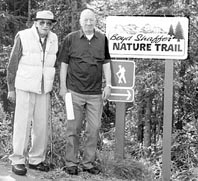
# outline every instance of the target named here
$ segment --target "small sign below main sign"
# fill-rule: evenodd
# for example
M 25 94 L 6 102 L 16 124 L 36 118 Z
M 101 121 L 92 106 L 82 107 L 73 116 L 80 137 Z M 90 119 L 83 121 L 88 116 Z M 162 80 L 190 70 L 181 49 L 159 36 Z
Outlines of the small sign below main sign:
M 112 84 L 111 94 L 109 98 L 109 101 L 122 102 L 132 102 L 134 99 L 134 92 L 133 88 L 135 84 L 135 63 L 134 61 L 124 60 L 123 59 L 117 60 L 118 59 L 114 60 L 113 58 L 111 65 L 112 75 L 111 73 L 112 81 L 111 80 Z
M 135 83 L 135 63 L 134 61 L 124 60 L 112 60 L 111 68 L 112 72 L 112 86 L 114 87 L 118 87 L 133 88 Z
M 131 88 L 127 89 L 123 87 L 119 88 L 115 87 L 112 87 L 111 92 L 111 94 L 109 98 L 109 101 L 122 102 L 132 102 L 134 99 L 134 89 Z

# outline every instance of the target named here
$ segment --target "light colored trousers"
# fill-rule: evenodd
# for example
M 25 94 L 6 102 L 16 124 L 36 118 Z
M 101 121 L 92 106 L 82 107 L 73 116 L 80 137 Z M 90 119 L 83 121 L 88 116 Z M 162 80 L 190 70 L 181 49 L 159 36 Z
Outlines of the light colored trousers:
M 14 121 L 13 144 L 13 154 L 9 157 L 12 162 L 12 165 L 17 164 L 25 164 L 28 158 L 30 164 L 38 164 L 46 159 L 45 158 L 48 138 L 48 122 L 50 103 L 50 97 L 49 93 L 45 94 L 38 94 L 24 91 L 20 90 L 16 90 L 16 104 Z M 31 142 L 29 152 L 28 151 L 29 138 L 31 138 Z M 31 136 L 29 135 L 31 130 Z
M 82 166 L 89 169 L 92 168 L 96 157 L 96 153 L 98 138 L 99 131 L 101 124 L 101 120 L 103 105 L 102 95 L 89 95 L 81 94 L 71 91 L 72 95 L 72 100 L 73 102 L 75 119 L 73 120 L 67 120 L 67 126 L 66 133 L 67 137 L 66 156 L 66 167 L 77 166 L 80 162 L 78 157 L 79 153 L 79 142 L 80 134 L 82 126 L 82 123 L 84 119 L 84 113 L 85 115 L 86 124 L 85 135 L 85 140 L 83 154 L 82 163 L 81 161 Z

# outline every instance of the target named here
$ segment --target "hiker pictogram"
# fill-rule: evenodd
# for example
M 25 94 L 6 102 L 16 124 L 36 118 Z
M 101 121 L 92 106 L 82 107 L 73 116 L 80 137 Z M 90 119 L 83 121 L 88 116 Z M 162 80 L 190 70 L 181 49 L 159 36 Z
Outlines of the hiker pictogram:
M 124 66 L 120 65 L 118 65 L 119 70 L 116 74 L 117 78 L 118 78 L 118 82 L 119 84 L 124 83 L 126 83 L 126 79 L 125 74 L 126 70 Z
M 112 65 L 111 63 L 112 69 L 112 85 L 113 87 L 126 88 L 132 88 L 134 87 L 135 75 L 135 62 L 126 60 L 112 60 Z

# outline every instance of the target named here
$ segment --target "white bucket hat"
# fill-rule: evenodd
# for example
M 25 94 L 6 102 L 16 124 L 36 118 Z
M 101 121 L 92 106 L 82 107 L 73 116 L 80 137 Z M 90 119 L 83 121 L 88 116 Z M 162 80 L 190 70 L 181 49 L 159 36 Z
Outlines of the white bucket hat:
M 34 18 L 34 21 L 43 19 L 50 20 L 53 22 L 57 22 L 56 21 L 54 18 L 54 16 L 52 12 L 48 10 L 44 10 L 42 11 L 38 11 L 36 14 L 36 18 Z

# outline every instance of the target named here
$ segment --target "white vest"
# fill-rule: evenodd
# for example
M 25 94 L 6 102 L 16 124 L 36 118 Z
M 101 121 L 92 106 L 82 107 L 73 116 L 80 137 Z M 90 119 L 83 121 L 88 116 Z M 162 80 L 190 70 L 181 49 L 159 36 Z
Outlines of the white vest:
M 32 28 L 24 30 L 19 32 L 19 34 L 22 44 L 22 56 L 19 62 L 19 64 L 16 76 L 15 83 L 15 87 L 18 89 L 30 92 L 41 94 L 42 92 L 41 88 L 42 84 L 42 78 L 43 76 L 44 89 L 44 93 L 49 93 L 52 89 L 55 74 L 55 70 L 54 66 L 56 59 L 56 54 L 58 50 L 58 40 L 57 35 L 52 32 L 49 32 L 47 39 L 46 45 L 45 54 L 44 53 L 42 47 L 40 43 L 39 36 L 35 26 L 33 24 Z

